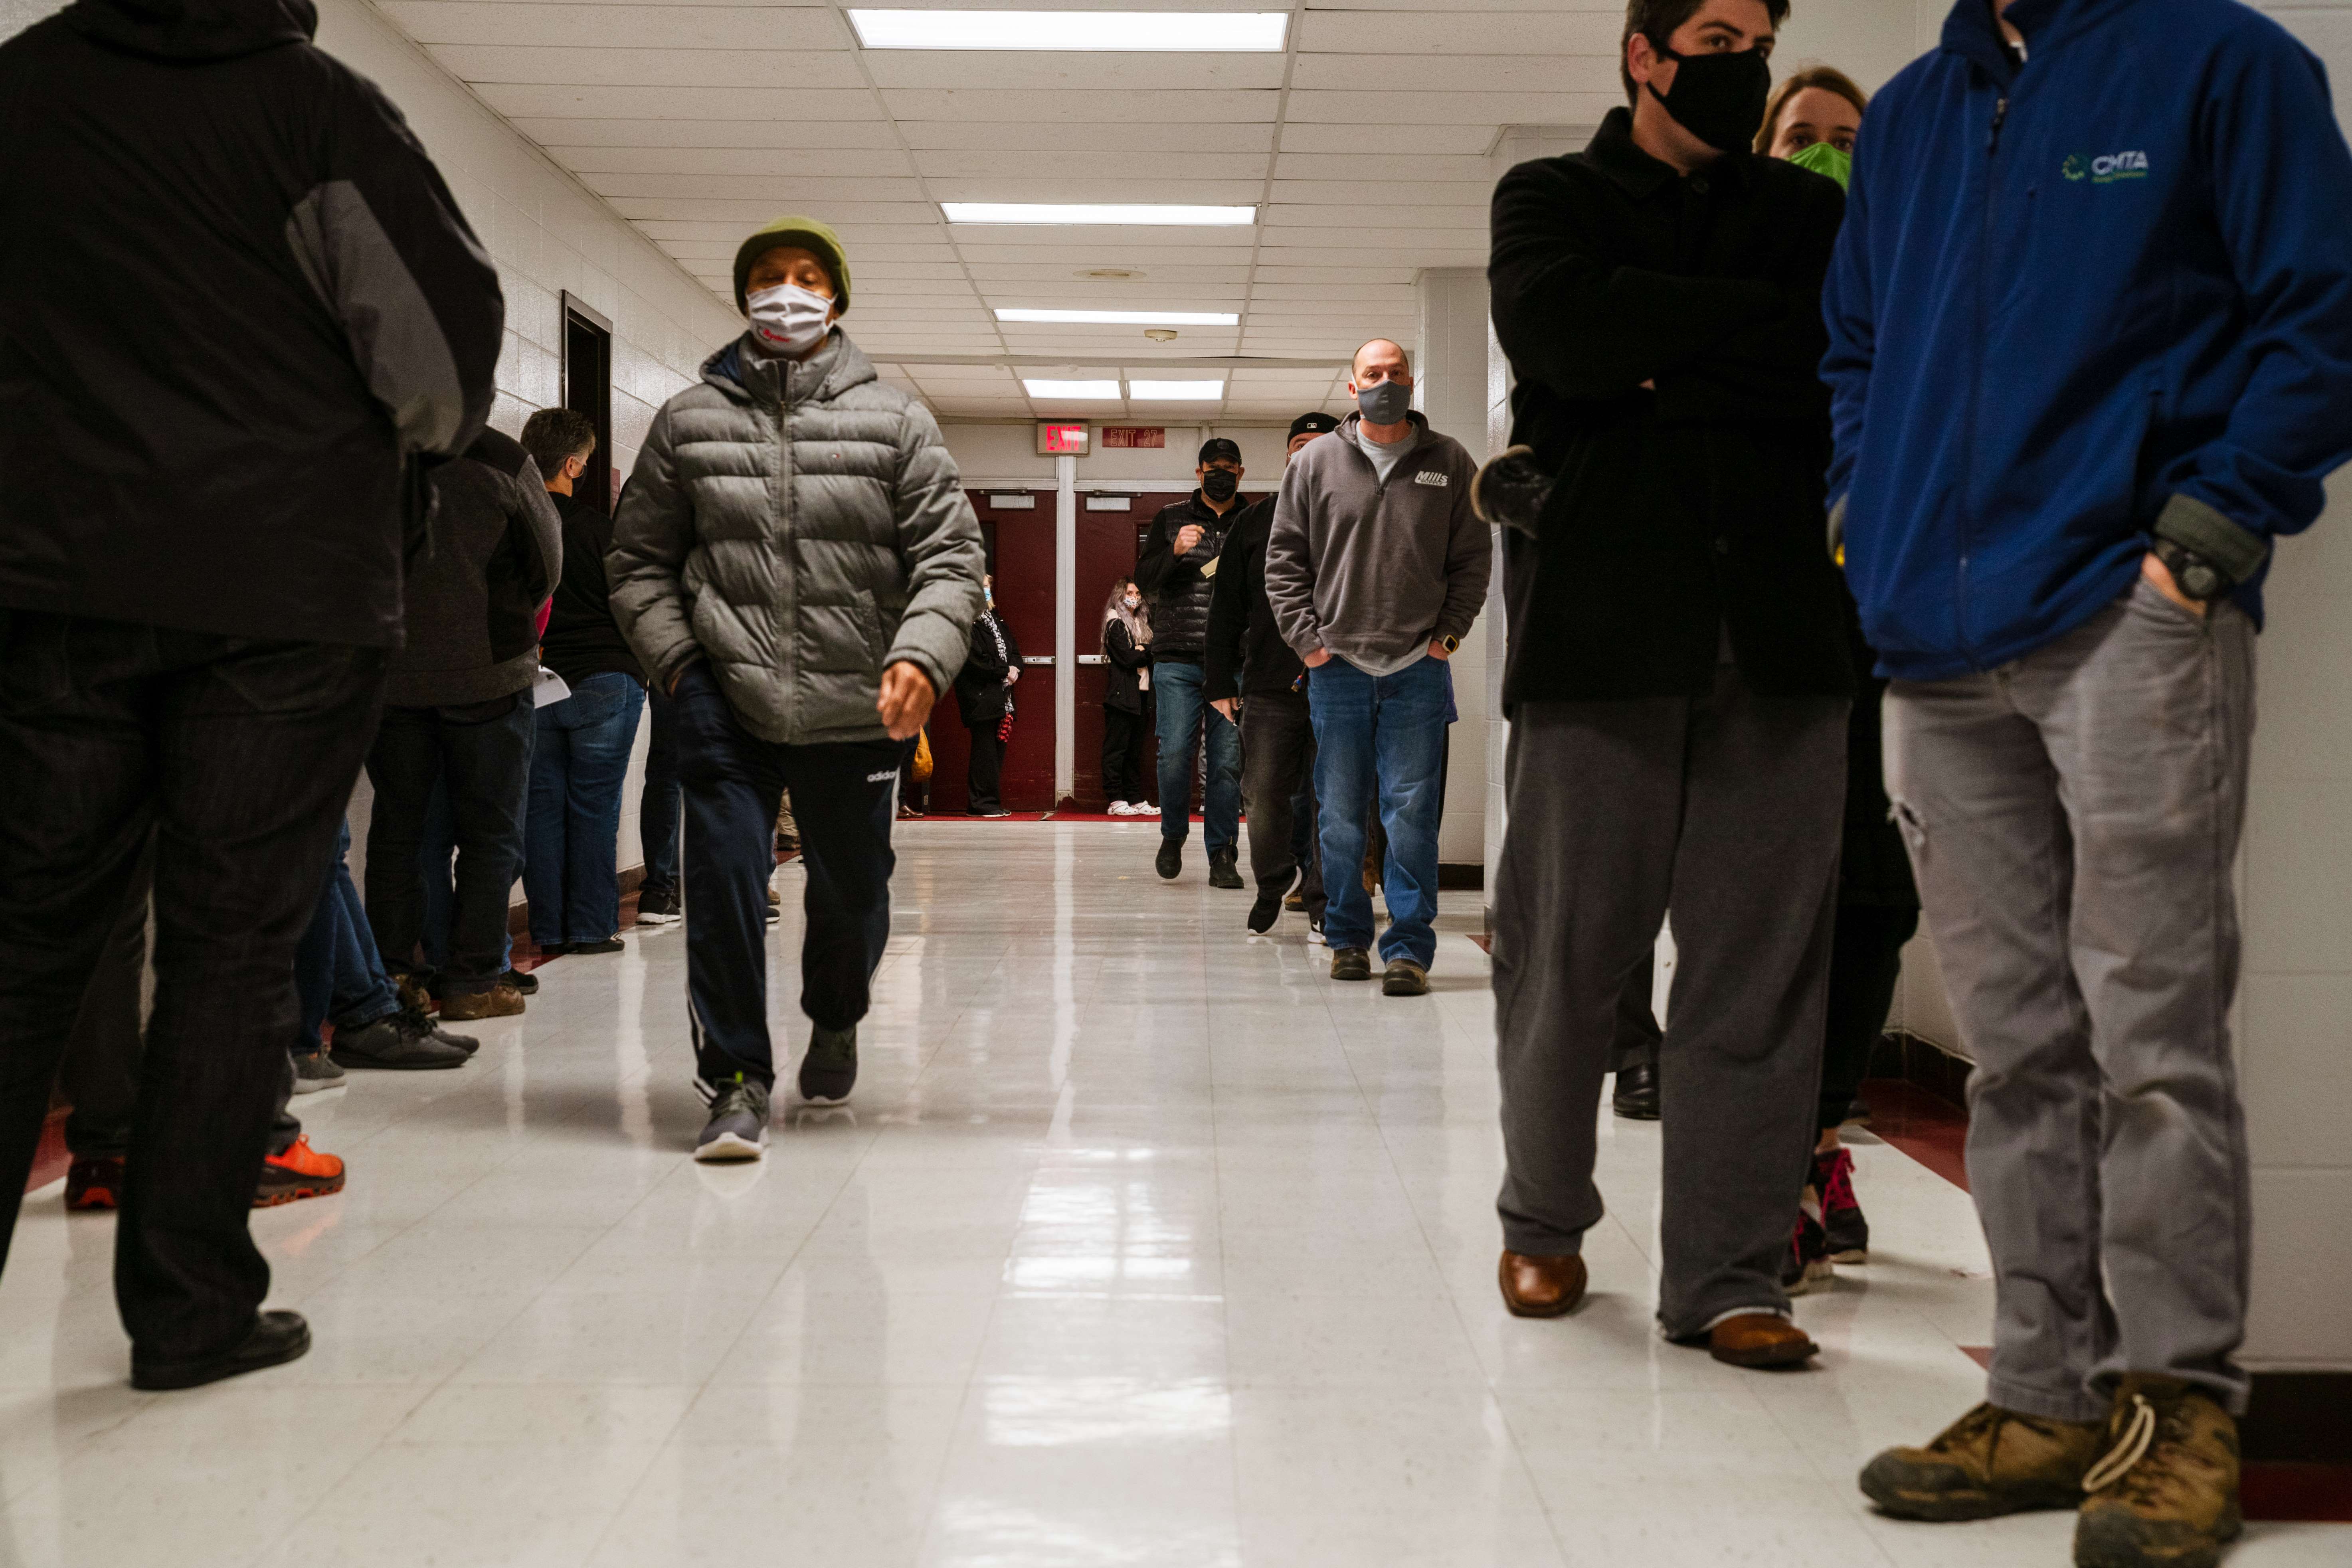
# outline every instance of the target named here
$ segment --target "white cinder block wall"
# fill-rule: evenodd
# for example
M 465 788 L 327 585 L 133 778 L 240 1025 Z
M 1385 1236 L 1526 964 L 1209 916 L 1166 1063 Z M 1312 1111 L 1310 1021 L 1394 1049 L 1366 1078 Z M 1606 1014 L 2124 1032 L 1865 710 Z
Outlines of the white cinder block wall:
M 497 265 L 507 306 L 505 345 L 498 370 L 494 427 L 518 436 L 528 415 L 560 397 L 562 331 L 562 293 L 568 290 L 613 321 L 611 401 L 614 472 L 626 476 L 656 409 L 697 375 L 700 360 L 740 328 L 732 311 L 403 37 L 365 0 L 320 0 L 319 45 L 378 84 L 404 114 Z M 648 728 L 642 722 L 624 797 L 618 862 L 625 868 L 641 864 L 636 810 Z M 352 803 L 353 875 L 362 875 L 369 791 L 363 777 Z

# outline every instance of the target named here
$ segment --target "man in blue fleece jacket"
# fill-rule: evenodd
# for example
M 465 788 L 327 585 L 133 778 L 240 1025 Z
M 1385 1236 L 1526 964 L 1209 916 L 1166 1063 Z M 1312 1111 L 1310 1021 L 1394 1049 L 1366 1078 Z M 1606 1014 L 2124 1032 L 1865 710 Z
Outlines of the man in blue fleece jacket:
M 1837 445 L 1830 478 L 1832 529 L 1885 676 L 1887 776 L 1961 1032 L 1975 1058 L 1968 1164 L 1999 1279 L 1989 1400 L 1924 1449 L 1890 1449 L 1863 1472 L 1863 1489 L 1891 1513 L 1945 1520 L 2080 1503 L 2079 1564 L 2210 1563 L 2238 1527 L 2236 1439 L 2249 1245 L 2247 1161 L 2227 1029 L 2240 948 L 2230 873 L 2243 816 L 2261 585 L 2273 540 L 2315 520 L 2325 476 L 2352 453 L 2352 173 L 2320 65 L 2275 24 L 2228 0 L 1958 0 L 1937 50 L 1903 71 L 1873 103 L 1825 298 Z

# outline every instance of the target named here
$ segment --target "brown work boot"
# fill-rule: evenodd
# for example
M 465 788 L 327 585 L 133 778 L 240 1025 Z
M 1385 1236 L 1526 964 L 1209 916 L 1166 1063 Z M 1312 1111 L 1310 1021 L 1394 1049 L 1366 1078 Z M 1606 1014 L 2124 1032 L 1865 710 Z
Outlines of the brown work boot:
M 462 1021 L 520 1015 L 526 1010 L 522 994 L 513 985 L 501 982 L 479 991 L 445 991 L 441 1003 L 440 1016 L 445 1021 Z
M 2100 1422 L 2076 1423 L 2025 1415 L 1984 1403 L 1969 1411 L 1924 1447 L 1894 1447 L 1878 1454 L 1860 1473 L 1860 1489 L 1885 1512 L 1898 1518 L 1940 1521 L 1976 1520 L 2019 1511 L 2074 1508 L 2081 1503 L 2083 1479 L 2101 1452 L 2105 1427 Z
M 1581 1301 L 1587 1288 L 1587 1268 L 1580 1255 L 1525 1255 L 1506 1249 L 1500 1256 L 1497 1277 L 1507 1309 L 1516 1317 L 1548 1318 L 1565 1315 Z
M 2076 1568 L 2212 1568 L 2221 1559 L 2222 1546 L 2241 1534 L 2240 1449 L 2235 1422 L 2204 1388 L 2179 1377 L 2132 1373 L 2122 1380 L 2105 1432 L 2107 1449 L 2083 1479 L 2084 1493 L 2074 1544 Z

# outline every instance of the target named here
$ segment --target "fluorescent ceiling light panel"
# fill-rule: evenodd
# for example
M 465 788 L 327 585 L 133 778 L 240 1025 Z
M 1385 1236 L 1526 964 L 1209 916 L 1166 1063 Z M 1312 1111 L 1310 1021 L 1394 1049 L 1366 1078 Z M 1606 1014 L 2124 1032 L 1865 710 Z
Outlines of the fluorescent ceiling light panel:
M 999 309 L 994 313 L 998 321 L 1012 322 L 1076 323 L 1184 326 L 1237 326 L 1237 312 L 1153 311 L 1118 310 Z
M 1144 225 L 1204 226 L 1248 226 L 1255 222 L 1255 205 L 1229 206 L 1157 204 L 1037 204 L 949 202 L 940 204 L 948 223 L 959 224 L 1115 226 Z
M 1222 380 L 1187 381 L 1144 380 L 1129 379 L 1128 385 L 1130 398 L 1139 401 L 1219 401 L 1223 398 L 1225 383 Z
M 865 48 L 982 50 L 986 49 L 1148 52 L 1280 52 L 1284 47 L 1287 12 L 1168 12 L 852 9 L 847 13 Z
M 1022 384 L 1031 398 L 1054 401 L 1088 400 L 1118 401 L 1121 395 L 1118 382 L 1115 380 L 1077 380 L 1032 379 L 1024 377 Z

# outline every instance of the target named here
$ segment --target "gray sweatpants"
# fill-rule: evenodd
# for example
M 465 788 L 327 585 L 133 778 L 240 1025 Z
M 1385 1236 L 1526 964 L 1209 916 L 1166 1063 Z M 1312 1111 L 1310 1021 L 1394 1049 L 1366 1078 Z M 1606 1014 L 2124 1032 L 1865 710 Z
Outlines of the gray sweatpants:
M 2250 1229 L 2246 1150 L 2227 1024 L 2237 979 L 2240 940 L 2231 874 L 2242 821 L 2253 705 L 2253 627 L 2228 605 L 2201 620 L 2143 584 L 2069 635 L 1987 675 L 1891 685 L 1885 705 L 1887 784 L 1907 841 L 1954 1015 L 1976 1066 L 1969 1087 L 1968 1173 L 1996 1268 L 1998 1304 L 1989 1397 L 2002 1407 L 2051 1418 L 2087 1421 L 2108 1412 L 2104 1389 L 2126 1370 L 2194 1378 L 2242 1411 L 2248 1383 L 2231 1359 L 2243 1334 Z
M 1498 1201 L 1506 1247 L 1524 1254 L 1573 1254 L 1603 1209 L 1593 1178 L 1599 1092 L 1612 1055 L 1628 975 L 1646 969 L 1663 918 L 1671 904 L 1678 958 L 1658 1068 L 1664 1113 L 1663 1275 L 1658 1319 L 1670 1336 L 1693 1335 L 1734 1311 L 1789 1310 L 1780 1279 L 1811 1146 L 1841 839 L 1847 704 L 1839 700 L 1757 697 L 1727 664 L 1707 698 L 1519 704 L 1514 712 L 1507 762 L 1507 830 L 1496 878 L 1494 971 L 1507 1173 Z

